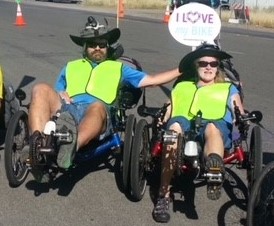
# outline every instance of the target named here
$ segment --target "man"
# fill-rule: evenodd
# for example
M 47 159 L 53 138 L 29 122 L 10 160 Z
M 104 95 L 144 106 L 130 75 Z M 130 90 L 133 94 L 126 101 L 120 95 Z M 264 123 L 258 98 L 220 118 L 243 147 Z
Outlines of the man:
M 88 144 L 91 140 L 103 138 L 110 133 L 111 124 L 109 116 L 109 108 L 116 99 L 117 91 L 120 83 L 127 82 L 136 87 L 142 87 L 163 84 L 169 82 L 179 76 L 179 72 L 177 68 L 166 72 L 160 73 L 154 76 L 139 71 L 112 59 L 114 53 L 113 44 L 117 43 L 120 36 L 120 30 L 117 28 L 107 31 L 105 27 L 99 24 L 93 17 L 89 17 L 86 25 L 80 36 L 69 35 L 73 42 L 83 48 L 83 58 L 69 62 L 62 70 L 57 80 L 55 89 L 44 83 L 38 84 L 33 87 L 29 112 L 29 124 L 32 135 L 30 139 L 41 135 L 47 121 L 60 109 L 62 112 L 56 123 L 56 130 L 71 131 L 73 139 L 71 143 L 65 144 L 61 144 L 59 150 L 57 158 L 57 163 L 60 168 L 67 169 L 71 166 L 76 151 Z

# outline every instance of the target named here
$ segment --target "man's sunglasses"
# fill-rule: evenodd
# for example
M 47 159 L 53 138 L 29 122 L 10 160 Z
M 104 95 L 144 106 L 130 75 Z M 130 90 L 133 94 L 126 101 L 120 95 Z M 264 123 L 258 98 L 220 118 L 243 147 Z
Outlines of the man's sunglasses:
M 206 61 L 198 61 L 197 63 L 199 67 L 207 67 L 209 65 L 214 68 L 219 66 L 219 62 L 217 61 L 208 62 Z
M 106 48 L 107 47 L 107 43 L 88 43 L 88 47 L 91 48 L 97 48 L 95 47 L 99 46 L 99 48 Z

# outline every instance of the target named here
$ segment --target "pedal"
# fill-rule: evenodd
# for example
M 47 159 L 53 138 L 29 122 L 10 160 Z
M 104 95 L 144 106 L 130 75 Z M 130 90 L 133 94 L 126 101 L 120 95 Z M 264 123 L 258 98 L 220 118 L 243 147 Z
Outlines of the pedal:
M 170 145 L 174 144 L 177 140 L 178 136 L 177 132 L 171 130 L 167 130 L 163 135 L 164 144 L 169 145 Z
M 208 182 L 211 183 L 222 183 L 223 181 L 223 177 L 222 173 L 218 172 L 220 173 L 214 172 L 209 172 L 205 174 L 205 178 L 206 177 Z
M 54 152 L 54 149 L 50 147 L 44 147 L 39 149 L 40 153 L 42 153 L 49 154 Z
M 74 140 L 73 139 L 72 135 L 68 132 L 57 132 L 56 134 L 55 132 L 55 137 L 57 137 L 58 142 L 62 144 L 66 143 L 70 143 Z

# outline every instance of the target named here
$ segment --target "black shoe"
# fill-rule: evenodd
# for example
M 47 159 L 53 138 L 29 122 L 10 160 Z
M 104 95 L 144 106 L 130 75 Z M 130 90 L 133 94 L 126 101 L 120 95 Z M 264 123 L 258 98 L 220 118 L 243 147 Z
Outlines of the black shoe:
M 158 198 L 157 202 L 153 210 L 153 214 L 152 212 L 153 217 L 156 222 L 165 223 L 169 222 L 170 219 L 169 208 L 170 199 L 165 197 L 163 198 Z
M 210 154 L 207 159 L 205 167 L 205 169 L 207 173 L 207 195 L 208 199 L 213 200 L 218 200 L 221 196 L 221 192 L 222 186 L 224 179 L 225 170 L 223 162 L 223 160 L 219 155 L 215 154 Z
M 29 158 L 27 161 L 31 166 L 31 172 L 35 180 L 39 183 L 47 183 L 50 181 L 49 174 L 42 169 L 39 165 L 39 159 L 38 155 L 39 155 L 38 147 L 44 146 L 43 145 L 43 141 L 44 137 L 43 137 L 42 133 L 36 130 L 36 131 L 33 132 L 29 139 L 29 145 L 24 146 L 23 150 L 21 151 L 23 152 L 22 154 L 26 156 L 29 154 Z
M 31 171 L 34 178 L 36 182 L 41 183 L 49 183 L 50 181 L 50 177 L 49 173 L 45 172 L 37 167 L 37 168 L 32 169 Z

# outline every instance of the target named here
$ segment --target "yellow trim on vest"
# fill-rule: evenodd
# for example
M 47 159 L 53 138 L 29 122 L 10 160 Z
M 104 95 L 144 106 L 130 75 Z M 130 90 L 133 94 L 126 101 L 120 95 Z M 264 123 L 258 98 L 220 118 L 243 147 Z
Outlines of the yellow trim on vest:
M 216 83 L 208 86 L 204 86 L 197 89 L 197 85 L 192 82 L 182 82 L 178 83 L 172 92 L 172 116 L 183 116 L 189 119 L 193 119 L 197 115 L 198 111 L 202 111 L 202 118 L 209 120 L 215 120 L 224 118 L 227 110 L 227 102 L 229 95 L 231 83 Z
M 77 95 L 84 94 L 86 93 L 85 89 L 92 71 L 92 67 L 90 63 L 86 60 L 82 59 L 77 59 L 79 60 L 72 61 L 67 64 L 66 71 L 66 81 L 67 85 L 66 90 L 69 96 L 72 97 Z
M 183 116 L 189 120 L 193 118 L 195 116 L 189 114 L 189 110 L 192 102 L 192 98 L 194 95 L 197 89 L 195 83 L 191 82 L 184 82 L 186 81 L 178 83 L 172 91 L 171 95 L 172 99 L 172 117 L 179 116 Z
M 122 62 L 112 61 L 108 60 L 101 63 L 93 69 L 89 61 L 83 59 L 79 59 L 68 63 L 66 70 L 66 78 L 67 86 L 66 90 L 71 98 L 72 97 L 78 95 L 87 93 L 103 101 L 108 104 L 111 104 L 116 98 L 119 85 L 121 77 L 122 66 Z
M 122 75 L 121 70 L 122 72 L 122 63 L 117 61 L 112 61 L 108 60 L 101 63 L 96 67 L 93 70 L 86 88 L 86 92 L 104 101 L 105 103 L 110 104 L 114 102 L 117 96 L 117 92 L 119 87 L 120 80 Z

